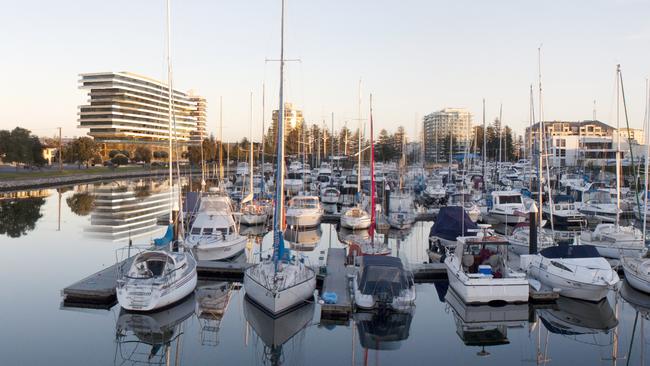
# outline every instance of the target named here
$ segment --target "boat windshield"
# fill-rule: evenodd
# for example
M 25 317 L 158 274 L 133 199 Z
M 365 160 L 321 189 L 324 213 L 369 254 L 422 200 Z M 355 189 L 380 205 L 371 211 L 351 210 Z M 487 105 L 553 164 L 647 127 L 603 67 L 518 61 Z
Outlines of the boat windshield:
M 308 208 L 318 208 L 318 201 L 314 199 L 299 198 L 295 198 L 290 205 L 295 207 Z
M 594 246 L 590 245 L 560 245 L 558 246 L 554 246 L 544 249 L 539 253 L 546 258 L 592 258 L 601 257 L 597 250 Z
M 522 203 L 522 200 L 520 195 L 501 195 L 503 196 L 499 196 L 499 204 L 517 204 Z

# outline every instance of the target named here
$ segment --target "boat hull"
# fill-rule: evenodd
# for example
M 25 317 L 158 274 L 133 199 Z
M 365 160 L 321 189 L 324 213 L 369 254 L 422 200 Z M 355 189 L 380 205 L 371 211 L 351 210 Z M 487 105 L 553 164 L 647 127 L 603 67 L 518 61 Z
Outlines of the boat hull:
M 370 217 L 350 217 L 342 214 L 340 221 L 341 226 L 348 229 L 357 230 L 362 229 L 366 229 L 370 227 L 371 221 Z
M 196 271 L 191 272 L 166 288 L 157 288 L 153 289 L 149 287 L 137 286 L 127 286 L 115 289 L 118 302 L 123 309 L 130 311 L 148 312 L 163 308 L 173 304 L 183 299 L 192 293 L 196 286 L 198 277 Z
M 492 281 L 480 279 L 474 279 L 462 280 L 457 272 L 453 271 L 448 265 L 447 272 L 450 285 L 462 299 L 464 303 L 471 304 L 484 304 L 497 301 L 511 303 L 520 303 L 527 302 L 529 297 L 529 285 L 525 277 L 517 278 L 491 279 Z
M 227 241 L 219 241 L 213 244 L 199 244 L 193 247 L 193 250 L 198 260 L 205 260 L 212 261 L 229 259 L 239 254 L 244 251 L 247 241 L 247 237 L 241 236 L 233 240 Z
M 313 293 L 316 286 L 316 277 L 314 271 L 310 270 L 312 274 L 310 278 L 295 285 L 276 292 L 265 287 L 252 276 L 249 269 L 245 272 L 244 279 L 244 287 L 246 291 L 246 296 L 251 300 L 260 306 L 266 311 L 272 315 L 276 316 L 280 315 L 305 302 L 313 298 Z
M 313 227 L 318 226 L 321 222 L 322 215 L 320 213 L 316 214 L 302 214 L 294 216 L 287 214 L 286 217 L 286 222 L 288 226 L 307 227 Z
M 267 214 L 255 215 L 247 214 L 243 214 L 240 219 L 240 223 L 246 225 L 258 225 L 266 223 L 268 220 L 268 216 Z

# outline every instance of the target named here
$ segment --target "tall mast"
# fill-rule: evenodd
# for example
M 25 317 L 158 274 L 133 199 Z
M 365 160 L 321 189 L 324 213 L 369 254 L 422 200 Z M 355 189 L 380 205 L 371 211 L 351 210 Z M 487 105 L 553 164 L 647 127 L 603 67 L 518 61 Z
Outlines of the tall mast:
M 265 115 L 265 85 L 263 82 L 262 89 L 262 111 L 261 115 L 262 123 L 261 159 L 261 169 L 260 173 L 261 179 L 261 187 L 260 192 L 261 190 L 260 196 L 265 198 L 265 176 L 264 172 L 265 156 Z
M 644 125 L 646 136 L 645 140 L 647 145 L 644 166 L 645 181 L 644 188 L 644 199 L 643 226 L 643 231 L 644 244 L 646 240 L 647 213 L 648 195 L 648 185 L 649 173 L 648 173 L 650 153 L 650 143 L 647 142 L 650 140 L 650 91 L 648 81 L 646 78 L 646 105 L 644 117 Z
M 166 0 L 166 22 L 167 44 L 166 52 L 167 66 L 167 77 L 168 99 L 168 156 L 168 174 L 170 190 L 169 193 L 169 201 L 170 206 L 169 213 L 169 222 L 172 223 L 173 219 L 173 180 L 172 157 L 172 128 L 173 120 L 172 116 L 173 110 L 172 81 L 171 47 L 171 36 L 170 32 L 171 22 L 171 0 Z
M 331 155 L 330 160 L 331 158 L 332 169 L 333 167 L 334 148 L 334 112 L 332 112 L 331 115 Z
M 250 136 L 249 151 L 250 149 L 249 156 L 249 190 L 250 188 L 249 194 L 253 195 L 254 190 L 253 185 L 254 162 L 253 153 L 254 148 L 253 139 L 253 92 L 250 92 L 250 111 L 249 115 L 250 123 Z
M 285 0 L 281 0 L 281 21 L 280 64 L 279 97 L 279 104 L 277 128 L 277 158 L 276 162 L 277 166 L 276 170 L 275 195 L 275 202 L 273 222 L 274 238 L 274 259 L 276 263 L 276 271 L 277 269 L 277 262 L 282 258 L 284 249 L 282 241 L 282 234 L 284 218 L 283 214 L 284 206 L 284 194 L 283 190 L 284 180 L 284 104 L 283 96 L 284 80 L 284 27 L 285 5 Z
M 358 102 L 358 157 L 357 190 L 358 194 L 361 195 L 361 79 L 359 79 Z
M 616 71 L 616 88 L 617 92 L 616 97 L 616 122 L 617 138 L 616 161 L 616 194 L 617 200 L 616 223 L 617 230 L 620 224 L 620 190 L 621 186 L 620 177 L 621 166 L 620 151 L 621 153 L 620 146 L 620 113 L 620 72 L 621 74 L 620 66 L 618 63 Z
M 485 99 L 483 98 L 482 120 L 483 130 L 483 136 L 482 157 L 482 164 L 483 186 L 483 190 L 486 191 L 486 186 L 487 178 L 485 174 L 486 160 L 486 134 L 485 113 Z
M 375 187 L 374 164 L 374 141 L 373 137 L 374 133 L 373 129 L 372 108 L 372 94 L 370 94 L 370 103 L 369 101 L 370 109 L 370 114 L 369 118 L 370 122 L 370 164 L 371 186 L 371 204 L 370 208 L 371 214 L 371 224 L 370 228 L 371 240 L 372 245 L 374 245 L 374 239 L 375 223 L 376 219 L 375 214 L 375 193 L 376 187 Z
M 219 168 L 220 182 L 223 181 L 224 177 L 223 154 L 223 99 L 221 95 L 220 97 L 220 109 L 219 116 L 220 114 L 219 137 Z

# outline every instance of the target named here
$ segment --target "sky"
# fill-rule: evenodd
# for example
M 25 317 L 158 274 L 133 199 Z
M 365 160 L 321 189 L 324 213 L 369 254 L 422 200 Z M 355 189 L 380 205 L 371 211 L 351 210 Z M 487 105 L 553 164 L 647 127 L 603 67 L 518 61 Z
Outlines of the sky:
M 575 120 L 592 119 L 595 99 L 597 118 L 616 126 L 615 65 L 621 64 L 631 127 L 642 128 L 645 105 L 645 82 L 650 73 L 650 0 L 548 0 L 542 1 L 500 0 L 409 0 L 397 1 L 375 0 L 286 0 L 285 57 L 301 61 L 287 63 L 285 100 L 300 106 L 308 122 L 330 126 L 333 112 L 335 128 L 358 126 L 359 83 L 361 79 L 361 115 L 367 125 L 370 92 L 373 96 L 373 118 L 377 132 L 383 128 L 393 132 L 401 124 L 412 137 L 421 127 L 422 116 L 445 107 L 465 107 L 473 113 L 475 123 L 482 122 L 482 98 L 486 99 L 486 120 L 492 121 L 503 107 L 503 121 L 520 134 L 529 123 L 530 87 L 533 83 L 538 99 L 538 49 L 541 45 L 544 120 Z M 166 78 L 165 47 L 165 0 L 58 1 L 0 0 L 0 130 L 23 126 L 38 135 L 51 136 L 62 126 L 64 136 L 82 136 L 89 130 L 77 128 L 77 107 L 89 98 L 79 87 L 79 73 L 107 71 L 129 71 L 161 80 Z M 208 131 L 216 134 L 219 121 L 219 98 L 223 96 L 224 140 L 238 140 L 250 134 L 250 95 L 253 91 L 253 137 L 258 140 L 262 130 L 262 84 L 266 88 L 266 125 L 278 103 L 279 63 L 265 60 L 279 58 L 280 0 L 172 0 L 172 62 L 174 87 L 184 90 L 193 89 L 208 99 Z

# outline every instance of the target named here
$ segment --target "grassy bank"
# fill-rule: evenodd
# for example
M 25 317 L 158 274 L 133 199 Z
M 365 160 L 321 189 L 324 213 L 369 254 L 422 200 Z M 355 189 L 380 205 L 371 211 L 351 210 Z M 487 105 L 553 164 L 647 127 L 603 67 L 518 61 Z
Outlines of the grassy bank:
M 161 168 L 153 169 L 148 167 L 136 166 L 127 166 L 123 167 L 114 168 L 104 167 L 94 167 L 60 171 L 57 169 L 49 169 L 29 171 L 4 172 L 0 172 L 0 180 L 21 180 L 28 179 L 51 178 L 75 176 L 93 174 L 107 174 L 107 175 L 125 172 L 147 172 L 155 170 L 164 170 Z

